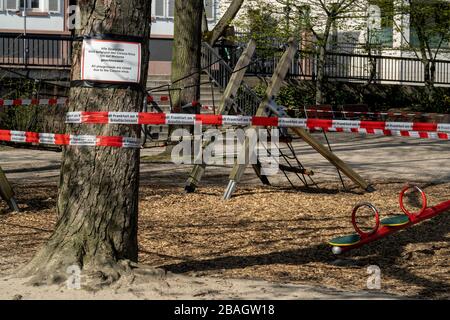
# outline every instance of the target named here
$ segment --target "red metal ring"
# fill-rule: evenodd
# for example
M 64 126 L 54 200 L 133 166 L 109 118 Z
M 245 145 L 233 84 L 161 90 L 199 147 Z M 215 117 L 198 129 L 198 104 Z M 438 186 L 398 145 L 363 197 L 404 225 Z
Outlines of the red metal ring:
M 400 194 L 399 199 L 400 206 L 402 210 L 405 214 L 411 218 L 417 216 L 421 215 L 427 208 L 427 198 L 425 193 L 419 187 L 414 185 L 415 186 L 405 186 L 402 190 Z M 417 213 L 412 213 L 410 212 L 405 208 L 403 200 L 406 193 L 406 192 L 411 189 L 415 189 L 421 193 L 422 201 L 423 203 L 421 211 Z
M 367 237 L 377 232 L 379 228 L 380 224 L 380 216 L 378 211 L 376 207 L 370 203 L 360 203 L 353 209 L 352 216 L 352 223 L 356 232 L 363 238 Z M 356 215 L 358 211 L 361 207 L 366 207 L 371 208 L 375 215 L 375 220 L 376 224 L 373 230 L 369 232 L 365 232 L 360 229 L 357 224 L 356 219 Z

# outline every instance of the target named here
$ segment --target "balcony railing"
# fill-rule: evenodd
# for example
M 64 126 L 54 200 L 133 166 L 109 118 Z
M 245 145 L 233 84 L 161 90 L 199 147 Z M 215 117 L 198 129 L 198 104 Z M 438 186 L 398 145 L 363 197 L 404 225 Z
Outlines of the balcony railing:
M 0 33 L 0 65 L 9 66 L 61 68 L 71 68 L 72 41 L 71 36 L 55 35 L 43 35 L 29 34 L 25 35 L 21 34 Z
M 416 58 L 376 55 L 371 55 L 359 53 L 328 52 L 326 57 L 325 68 L 325 76 L 329 79 L 346 81 L 361 82 L 371 81 L 379 83 L 406 84 L 422 85 L 425 81 L 425 73 L 424 65 L 421 60 Z M 315 80 L 317 75 L 319 61 L 317 52 L 299 50 L 289 70 L 288 77 L 298 78 L 308 80 Z M 283 49 L 270 49 L 258 50 L 253 58 L 251 65 L 248 69 L 247 75 L 260 76 L 272 76 L 281 56 Z M 436 60 L 435 85 L 450 85 L 450 60 Z M 229 52 L 237 52 L 237 56 L 231 59 L 231 61 L 236 61 L 240 52 L 230 48 Z
M 423 84 L 425 80 L 424 66 L 420 59 L 402 57 L 378 55 L 369 55 L 361 53 L 333 52 L 327 54 L 325 69 L 325 74 L 328 79 L 359 82 L 373 81 L 380 83 L 397 83 Z M 0 33 L 0 65 L 7 66 L 51 68 L 64 68 L 69 69 L 71 65 L 72 41 L 71 36 L 53 35 L 45 35 Z M 247 75 L 264 76 L 271 76 L 274 71 L 284 49 L 280 46 L 272 46 L 269 50 L 258 48 L 256 53 L 247 71 Z M 214 49 L 215 55 L 220 54 L 226 62 L 227 66 L 222 63 L 212 64 L 207 71 L 216 81 L 220 85 L 224 88 L 231 74 L 228 69 L 232 69 L 237 61 L 243 49 L 236 47 L 218 46 Z M 289 72 L 289 76 L 307 80 L 315 80 L 317 75 L 318 61 L 318 56 L 316 52 L 299 50 Z M 450 60 L 436 60 L 435 85 L 450 85 Z M 212 51 L 204 48 L 202 62 L 213 59 Z

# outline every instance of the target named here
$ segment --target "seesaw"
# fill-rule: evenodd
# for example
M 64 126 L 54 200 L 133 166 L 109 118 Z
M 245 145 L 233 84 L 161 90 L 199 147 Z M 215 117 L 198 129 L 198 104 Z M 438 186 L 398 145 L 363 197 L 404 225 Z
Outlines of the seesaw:
M 439 204 L 433 207 L 428 207 L 426 194 L 417 186 L 406 186 L 401 192 L 399 198 L 400 207 L 404 214 L 397 215 L 380 220 L 380 215 L 378 209 L 373 205 L 369 203 L 360 203 L 353 209 L 352 216 L 352 223 L 356 233 L 349 235 L 332 239 L 329 243 L 332 247 L 333 254 L 340 254 L 360 247 L 372 242 L 376 241 L 389 235 L 434 217 L 440 214 L 450 210 L 450 200 Z M 356 218 L 358 211 L 365 206 L 372 210 L 375 216 L 375 226 L 370 232 L 364 232 L 358 225 Z M 422 200 L 422 207 L 420 211 L 416 213 L 409 212 L 406 208 L 403 200 L 406 193 L 409 189 L 414 189 L 420 192 Z

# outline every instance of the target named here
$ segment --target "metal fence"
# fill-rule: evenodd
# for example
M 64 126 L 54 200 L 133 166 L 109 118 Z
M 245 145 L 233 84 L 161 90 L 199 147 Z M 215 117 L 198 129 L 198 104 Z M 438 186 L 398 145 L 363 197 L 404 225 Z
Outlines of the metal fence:
M 365 82 L 370 80 L 376 83 L 409 84 L 423 84 L 425 80 L 425 70 L 424 65 L 420 59 L 415 58 L 375 55 L 356 53 L 328 52 L 326 57 L 325 68 L 325 76 L 330 79 L 358 82 Z M 317 52 L 299 50 L 289 70 L 288 77 L 298 78 L 308 80 L 315 80 L 317 75 L 319 61 Z M 284 49 L 278 49 L 264 50 L 258 49 L 252 60 L 251 65 L 248 69 L 247 74 L 255 76 L 272 76 Z M 450 85 L 450 61 L 444 60 L 436 60 L 435 85 Z M 238 57 L 234 57 L 230 61 L 236 61 Z M 239 55 L 239 50 L 233 50 Z M 230 52 L 233 52 L 232 48 L 228 48 Z
M 27 35 L 7 33 L 0 33 L 0 65 L 13 66 L 50 67 L 70 68 L 71 64 L 72 44 L 72 40 L 71 36 L 55 35 L 43 35 L 31 34 Z
M 391 56 L 374 55 L 370 56 L 366 54 L 358 53 L 331 52 L 326 55 L 325 74 L 327 78 L 337 80 L 363 82 L 370 80 L 380 83 L 396 83 L 423 84 L 425 76 L 424 66 L 420 59 Z M 51 68 L 70 68 L 71 64 L 72 44 L 72 36 L 0 33 L 0 65 L 13 66 L 25 66 Z M 223 61 L 208 66 L 207 70 L 210 75 L 220 86 L 225 87 L 231 75 L 230 71 L 234 66 L 243 50 L 243 46 L 231 46 L 217 45 L 213 51 L 204 48 L 202 61 L 204 66 L 215 59 L 222 57 Z M 279 45 L 268 48 L 258 48 L 247 71 L 247 75 L 264 76 L 271 76 L 274 71 L 284 49 L 281 43 Z M 318 62 L 318 56 L 316 52 L 299 50 L 295 60 L 290 67 L 289 76 L 309 80 L 314 80 L 317 74 Z M 450 85 L 450 61 L 438 60 L 436 65 L 435 85 Z
M 225 89 L 233 73 L 233 69 L 230 65 L 235 65 L 237 61 L 230 61 L 231 57 L 237 58 L 237 54 L 231 51 L 223 50 L 225 48 L 214 48 L 203 42 L 202 47 L 201 67 L 208 75 L 220 88 Z M 236 98 L 234 99 L 237 112 L 244 115 L 254 115 L 261 101 L 261 100 L 253 90 L 244 82 L 243 82 L 240 87 Z

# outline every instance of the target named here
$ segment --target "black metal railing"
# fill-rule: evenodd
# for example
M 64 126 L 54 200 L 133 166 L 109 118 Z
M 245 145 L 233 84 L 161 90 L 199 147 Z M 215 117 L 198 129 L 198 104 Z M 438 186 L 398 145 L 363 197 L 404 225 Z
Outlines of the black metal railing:
M 325 75 L 328 79 L 343 80 L 347 80 L 357 82 L 362 82 L 371 81 L 379 83 L 396 83 L 423 84 L 425 81 L 425 70 L 424 65 L 421 60 L 417 58 L 388 56 L 358 53 L 328 52 L 326 56 L 325 69 Z M 270 76 L 273 74 L 282 54 L 283 49 L 271 48 L 267 49 L 257 49 L 256 53 L 247 71 L 247 75 L 258 76 Z M 289 70 L 288 77 L 293 77 L 308 80 L 315 80 L 317 75 L 319 62 L 318 52 L 299 50 Z M 434 83 L 437 85 L 446 85 L 450 84 L 450 60 L 435 60 L 435 79 Z M 239 54 L 238 50 L 233 50 L 229 47 L 229 51 Z M 236 61 L 237 57 L 231 59 L 231 61 Z
M 236 57 L 237 55 L 230 52 L 221 52 L 221 48 L 213 48 L 206 43 L 202 43 L 202 49 L 201 64 L 202 68 L 208 75 L 221 89 L 225 89 L 233 73 L 233 69 L 230 64 L 236 65 L 229 60 L 232 56 Z M 239 88 L 237 96 L 235 100 L 237 111 L 239 114 L 248 115 L 254 115 L 261 101 L 257 94 L 244 82 L 243 82 Z M 226 55 L 227 60 L 224 59 L 224 55 Z
M 0 33 L 0 65 L 13 66 L 47 67 L 70 68 L 71 64 L 72 44 L 72 37 L 68 35 L 49 35 L 27 34 Z
M 414 58 L 379 55 L 369 55 L 365 53 L 335 52 L 329 52 L 326 59 L 325 70 L 325 76 L 330 79 L 347 81 L 364 82 L 369 80 L 380 83 L 400 83 L 423 84 L 425 80 L 424 65 L 420 59 Z M 72 37 L 68 35 L 51 35 L 0 33 L 0 65 L 13 66 L 24 66 L 50 68 L 70 68 L 72 51 Z M 225 87 L 231 74 L 229 69 L 233 69 L 244 47 L 217 45 L 213 51 L 203 49 L 202 65 L 204 66 L 220 58 L 224 60 L 212 65 L 207 70 L 210 75 L 221 87 Z M 271 76 L 275 69 L 284 49 L 280 42 L 269 48 L 258 48 L 247 71 L 247 75 L 264 76 Z M 297 55 L 289 70 L 289 76 L 309 80 L 316 80 L 318 64 L 318 52 L 299 50 Z M 450 60 L 436 60 L 435 85 L 450 85 Z

